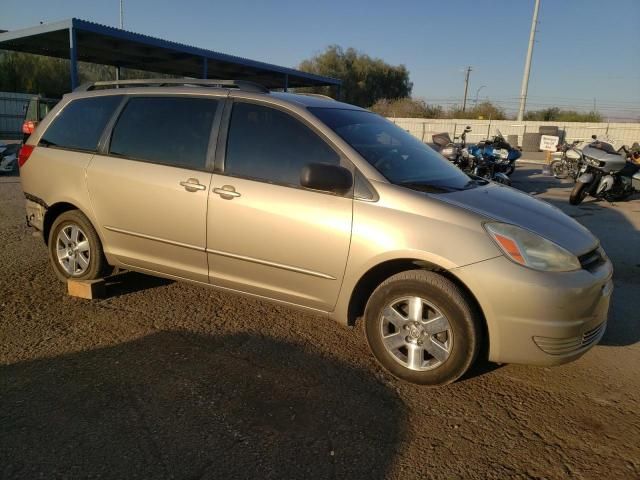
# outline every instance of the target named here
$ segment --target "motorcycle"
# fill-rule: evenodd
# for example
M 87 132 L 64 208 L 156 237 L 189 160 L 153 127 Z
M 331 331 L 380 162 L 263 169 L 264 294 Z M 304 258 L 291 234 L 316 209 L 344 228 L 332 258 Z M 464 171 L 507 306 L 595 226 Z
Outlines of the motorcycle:
M 550 164 L 550 169 L 552 174 L 555 178 L 562 179 L 570 177 L 574 180 L 577 178 L 582 162 L 582 154 L 580 146 L 581 140 L 577 140 L 569 144 L 565 142 L 558 148 L 558 152 L 552 154 L 553 159 Z
M 433 144 L 438 148 L 441 155 L 465 172 L 469 166 L 469 156 L 465 149 L 466 145 L 466 135 L 472 131 L 470 126 L 466 126 L 459 138 L 462 140 L 458 143 L 452 142 L 450 137 L 447 132 L 432 135 Z
M 492 162 L 494 171 L 509 176 L 515 171 L 515 161 L 520 158 L 522 154 L 521 150 L 510 145 L 505 139 L 501 132 L 498 130 L 497 135 L 492 138 L 468 147 L 469 154 L 476 159 L 482 158 L 486 161 L 483 163 Z
M 628 161 L 626 157 L 618 153 L 611 143 L 600 140 L 597 140 L 585 146 L 582 150 L 583 163 L 569 200 L 572 205 L 578 205 L 589 195 L 593 197 L 610 201 L 616 201 L 625 199 L 635 192 L 640 191 L 640 166 Z

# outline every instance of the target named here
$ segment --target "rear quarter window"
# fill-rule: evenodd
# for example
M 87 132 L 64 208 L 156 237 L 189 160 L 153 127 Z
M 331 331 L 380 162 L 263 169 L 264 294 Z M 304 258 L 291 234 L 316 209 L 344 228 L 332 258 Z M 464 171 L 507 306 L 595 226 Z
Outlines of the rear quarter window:
M 64 107 L 48 127 L 40 140 L 39 146 L 54 147 L 88 151 L 96 151 L 99 140 L 107 123 L 121 100 L 123 96 L 101 96 L 74 100 Z

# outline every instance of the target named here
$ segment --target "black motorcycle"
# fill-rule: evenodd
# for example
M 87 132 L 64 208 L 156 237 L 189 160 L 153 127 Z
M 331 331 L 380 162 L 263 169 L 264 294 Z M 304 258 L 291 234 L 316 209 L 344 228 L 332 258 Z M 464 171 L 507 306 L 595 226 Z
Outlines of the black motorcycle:
M 466 136 L 471 130 L 471 126 L 466 126 L 459 138 L 460 138 L 460 142 L 456 143 L 452 141 L 448 133 L 446 132 L 432 135 L 432 141 L 439 153 L 463 171 L 468 171 L 470 166 L 469 163 L 469 156 L 466 148 Z
M 588 195 L 610 201 L 617 201 L 625 199 L 635 192 L 640 190 L 640 166 L 628 161 L 625 156 L 619 154 L 610 143 L 598 140 L 584 147 L 582 151 L 583 162 L 580 172 L 570 196 L 570 204 L 579 205 Z

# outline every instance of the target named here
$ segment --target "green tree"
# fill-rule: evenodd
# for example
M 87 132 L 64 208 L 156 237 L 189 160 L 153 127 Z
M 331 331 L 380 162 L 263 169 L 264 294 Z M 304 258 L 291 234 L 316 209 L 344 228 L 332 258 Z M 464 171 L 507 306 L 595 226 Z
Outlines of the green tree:
M 0 91 L 40 94 L 44 96 L 56 98 L 70 91 L 70 69 L 69 60 L 18 52 L 0 51 Z M 79 82 L 81 83 L 115 79 L 115 67 L 111 66 L 82 62 L 78 62 L 78 68 Z M 167 78 L 172 76 L 158 73 L 122 68 L 120 77 L 124 79 L 143 78 Z
M 574 110 L 561 110 L 558 106 L 545 109 L 526 112 L 523 120 L 544 121 L 571 122 L 602 122 L 603 119 L 600 113 L 596 111 L 584 112 L 578 112 Z
M 337 78 L 342 80 L 341 94 L 345 102 L 365 107 L 369 107 L 382 98 L 396 99 L 410 96 L 413 85 L 409 78 L 409 73 L 404 65 L 395 66 L 387 64 L 383 60 L 371 57 L 352 48 L 345 49 L 336 45 L 330 45 L 324 52 L 302 62 L 299 66 L 300 70 L 315 74 Z M 328 95 L 335 94 L 330 87 L 313 87 L 303 91 Z
M 393 100 L 385 99 L 378 100 L 371 108 L 371 110 L 385 117 L 412 118 L 443 118 L 445 113 L 443 108 L 439 105 L 428 105 L 424 100 L 418 99 L 413 99 L 407 97 Z
M 449 112 L 449 118 L 468 119 L 480 119 L 503 120 L 507 118 L 504 110 L 500 107 L 495 105 L 489 101 L 485 101 L 476 105 L 472 108 L 468 108 L 464 112 L 460 106 L 454 106 Z

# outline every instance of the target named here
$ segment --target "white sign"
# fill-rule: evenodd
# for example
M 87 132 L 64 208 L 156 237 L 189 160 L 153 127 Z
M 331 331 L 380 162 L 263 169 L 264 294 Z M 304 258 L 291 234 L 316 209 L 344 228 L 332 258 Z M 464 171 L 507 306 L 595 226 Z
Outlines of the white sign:
M 555 152 L 559 143 L 559 136 L 543 135 L 541 137 L 539 149 L 545 151 L 551 151 Z

